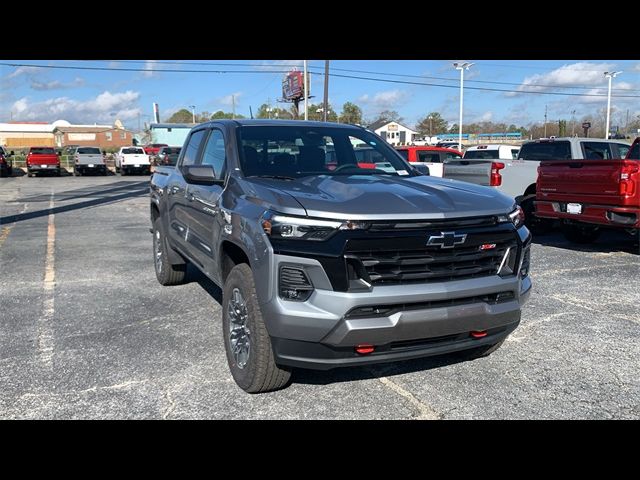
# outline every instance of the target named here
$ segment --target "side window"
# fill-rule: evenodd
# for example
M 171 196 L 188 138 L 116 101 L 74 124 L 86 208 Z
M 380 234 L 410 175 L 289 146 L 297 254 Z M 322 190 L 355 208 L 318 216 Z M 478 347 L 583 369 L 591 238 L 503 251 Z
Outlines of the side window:
M 225 151 L 224 138 L 222 132 L 216 129 L 212 129 L 210 134 L 202 156 L 202 164 L 207 165 L 212 165 L 217 178 L 223 178 L 225 163 Z
M 457 159 L 461 159 L 462 157 L 461 155 L 450 152 L 445 152 L 444 157 L 445 155 L 445 160 Z
M 627 154 L 631 147 L 630 145 L 622 144 L 616 144 L 618 151 L 618 155 L 617 153 L 616 158 L 625 158 Z
M 638 142 L 636 142 L 631 151 L 631 153 L 629 153 L 629 159 L 640 159 L 640 141 Z
M 511 149 L 511 156 L 514 160 L 518 158 L 518 154 L 520 150 L 521 149 Z
M 201 143 L 205 135 L 206 130 L 199 130 L 191 134 L 187 145 L 184 150 L 184 154 L 180 165 L 192 165 L 196 163 L 198 151 Z
M 601 142 L 583 142 L 582 147 L 585 160 L 586 159 L 593 159 L 598 160 L 611 159 L 612 157 L 611 151 L 609 143 Z
M 439 153 L 435 152 L 423 151 L 417 151 L 417 161 L 420 162 L 426 162 L 441 163 Z

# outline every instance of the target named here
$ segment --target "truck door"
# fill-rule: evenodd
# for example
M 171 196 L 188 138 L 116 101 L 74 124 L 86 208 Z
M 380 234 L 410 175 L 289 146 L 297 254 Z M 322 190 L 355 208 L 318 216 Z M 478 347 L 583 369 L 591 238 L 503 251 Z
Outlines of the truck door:
M 167 184 L 168 208 L 168 217 L 169 221 L 168 230 L 173 245 L 177 246 L 187 254 L 190 250 L 189 244 L 190 230 L 190 225 L 194 223 L 191 219 L 193 212 L 191 208 L 191 204 L 187 199 L 189 185 L 186 182 L 180 171 L 181 166 L 194 165 L 199 159 L 199 155 L 203 145 L 208 130 L 201 129 L 191 133 L 182 157 L 179 161 L 176 172 L 170 176 Z
M 215 276 L 217 269 L 217 251 L 220 235 L 224 220 L 219 203 L 223 188 L 222 183 L 214 185 L 188 185 L 187 201 L 190 214 L 189 218 L 190 224 L 189 248 L 208 275 Z M 223 181 L 226 170 L 225 142 L 223 132 L 217 128 L 209 129 L 198 164 L 213 166 L 216 178 Z

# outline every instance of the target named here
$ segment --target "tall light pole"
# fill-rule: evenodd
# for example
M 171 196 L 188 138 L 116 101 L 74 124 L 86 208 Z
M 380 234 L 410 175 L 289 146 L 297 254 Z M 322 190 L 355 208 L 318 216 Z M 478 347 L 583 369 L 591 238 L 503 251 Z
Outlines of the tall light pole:
M 324 86 L 324 90 L 323 113 L 323 121 L 327 123 L 328 113 L 328 99 L 329 77 L 329 60 L 325 60 Z
M 304 121 L 308 120 L 308 93 L 307 91 L 308 79 L 307 60 L 304 60 L 303 63 L 304 70 L 303 75 L 303 82 L 304 102 L 305 112 L 304 117 Z
M 608 84 L 607 107 L 606 122 L 605 135 L 605 139 L 609 138 L 610 111 L 611 96 L 612 78 L 616 77 L 619 74 L 623 72 L 617 71 L 615 72 L 605 72 L 604 74 L 607 79 L 608 77 Z
M 192 120 L 194 124 L 196 123 L 195 110 L 195 105 L 191 105 L 189 106 L 192 110 Z
M 461 151 L 462 149 L 462 134 L 463 112 L 463 95 L 464 75 L 464 71 L 469 69 L 474 63 L 465 62 L 463 63 L 453 63 L 454 68 L 460 71 L 460 101 L 459 124 L 459 135 L 458 150 Z

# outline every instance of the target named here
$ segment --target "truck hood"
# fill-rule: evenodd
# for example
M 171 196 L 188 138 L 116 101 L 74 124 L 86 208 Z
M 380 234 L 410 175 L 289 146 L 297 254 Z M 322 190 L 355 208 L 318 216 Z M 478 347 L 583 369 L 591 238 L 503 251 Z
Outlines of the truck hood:
M 403 177 L 375 175 L 330 176 L 324 175 L 290 180 L 264 179 L 250 178 L 250 182 L 292 196 L 305 210 L 307 215 L 311 217 L 358 220 L 419 219 L 440 219 L 501 214 L 509 212 L 514 206 L 514 199 L 503 194 L 492 188 L 480 186 L 458 181 L 425 176 Z M 275 204 L 274 209 L 279 210 Z

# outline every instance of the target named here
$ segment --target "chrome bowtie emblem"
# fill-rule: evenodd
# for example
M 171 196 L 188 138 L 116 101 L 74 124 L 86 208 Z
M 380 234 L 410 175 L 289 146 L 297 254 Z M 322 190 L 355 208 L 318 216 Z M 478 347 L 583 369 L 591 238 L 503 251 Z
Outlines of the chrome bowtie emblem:
M 427 245 L 438 245 L 442 248 L 452 248 L 456 245 L 463 244 L 466 240 L 467 234 L 458 234 L 454 232 L 441 232 L 440 235 L 433 235 L 428 238 Z

